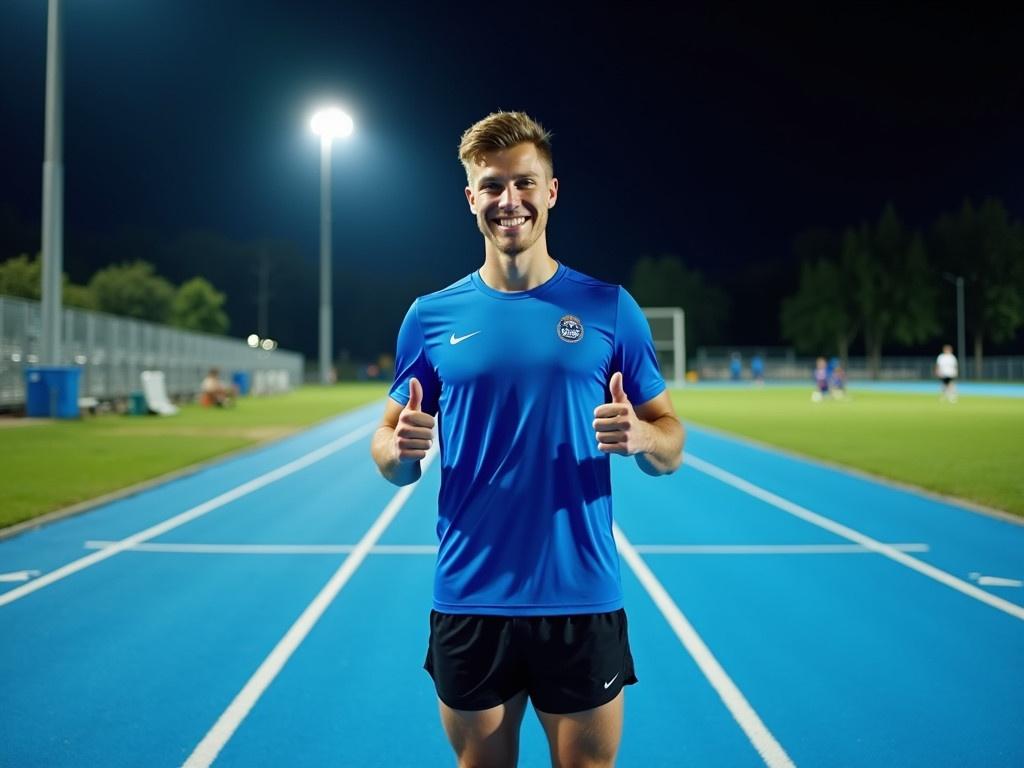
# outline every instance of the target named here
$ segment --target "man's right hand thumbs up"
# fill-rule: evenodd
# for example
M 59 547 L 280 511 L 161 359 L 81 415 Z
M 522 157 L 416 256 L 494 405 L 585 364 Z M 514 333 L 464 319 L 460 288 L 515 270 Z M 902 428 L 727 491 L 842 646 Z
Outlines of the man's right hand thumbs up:
M 400 414 L 394 433 L 394 450 L 399 462 L 412 462 L 422 460 L 432 445 L 435 418 L 429 414 L 421 411 L 423 395 L 422 384 L 414 377 L 409 380 L 410 399 Z

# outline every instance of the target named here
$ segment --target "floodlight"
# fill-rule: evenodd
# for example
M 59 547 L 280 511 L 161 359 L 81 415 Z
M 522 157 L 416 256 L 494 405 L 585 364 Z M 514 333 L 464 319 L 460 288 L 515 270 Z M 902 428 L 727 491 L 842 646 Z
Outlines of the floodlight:
M 325 139 L 342 138 L 347 137 L 353 133 L 354 124 L 350 116 L 339 109 L 334 107 L 318 110 L 311 119 L 311 127 L 313 132 Z

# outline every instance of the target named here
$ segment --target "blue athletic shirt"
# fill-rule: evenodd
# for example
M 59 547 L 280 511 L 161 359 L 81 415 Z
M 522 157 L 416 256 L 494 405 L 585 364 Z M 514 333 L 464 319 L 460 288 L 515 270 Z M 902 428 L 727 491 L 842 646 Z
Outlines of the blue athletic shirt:
M 392 399 L 405 406 L 409 399 L 409 378 L 416 377 L 423 386 L 423 411 L 437 415 L 442 469 L 437 528 L 439 549 L 434 586 L 434 609 L 447 614 L 558 615 L 614 611 L 622 606 L 619 564 L 613 537 L 609 456 L 598 451 L 593 424 L 595 407 L 611 400 L 607 385 L 613 372 L 622 371 L 625 391 L 632 404 L 642 404 L 665 390 L 648 323 L 635 300 L 620 286 L 601 282 L 559 264 L 555 275 L 533 290 L 507 293 L 493 290 L 475 272 L 442 290 L 414 300 L 399 331 Z

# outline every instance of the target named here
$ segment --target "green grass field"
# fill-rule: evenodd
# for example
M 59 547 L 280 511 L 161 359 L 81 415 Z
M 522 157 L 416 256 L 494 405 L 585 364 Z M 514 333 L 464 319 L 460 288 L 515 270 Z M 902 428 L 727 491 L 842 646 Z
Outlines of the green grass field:
M 244 447 L 278 438 L 345 411 L 386 396 L 385 384 L 351 384 L 325 389 L 310 386 L 286 395 L 263 398 L 242 398 L 234 408 L 216 409 L 187 405 L 176 417 L 133 417 L 108 415 L 63 422 L 7 420 L 0 424 L 0 444 L 4 481 L 0 489 L 0 528 L 99 496 Z
M 984 397 L 963 397 L 955 404 L 940 402 L 937 396 L 896 393 L 858 392 L 846 400 L 811 403 L 809 387 L 780 388 L 708 389 L 690 387 L 672 394 L 679 414 L 686 421 L 742 435 L 801 454 L 853 467 L 877 475 L 1024 516 L 1024 399 Z
M 852 400 L 811 404 L 808 388 L 710 389 L 691 387 L 673 394 L 677 409 L 685 421 L 720 429 L 794 451 L 1024 516 L 1024 400 L 981 397 L 963 398 L 954 406 L 928 395 L 856 393 Z M 0 424 L 0 450 L 4 480 L 0 488 L 0 527 L 94 498 L 238 449 L 284 436 L 322 420 L 385 396 L 385 384 L 347 384 L 327 389 L 312 386 L 278 398 L 242 399 L 236 408 L 223 410 L 186 406 L 179 415 L 171 418 L 104 416 L 66 422 L 6 420 Z

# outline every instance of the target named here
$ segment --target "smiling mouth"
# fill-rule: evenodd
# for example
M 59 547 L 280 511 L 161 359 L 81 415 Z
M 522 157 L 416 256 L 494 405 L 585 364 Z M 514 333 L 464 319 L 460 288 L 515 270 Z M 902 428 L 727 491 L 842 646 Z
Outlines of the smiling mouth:
M 529 217 L 522 216 L 516 217 L 498 218 L 493 220 L 502 228 L 508 229 L 520 227 L 528 221 Z

